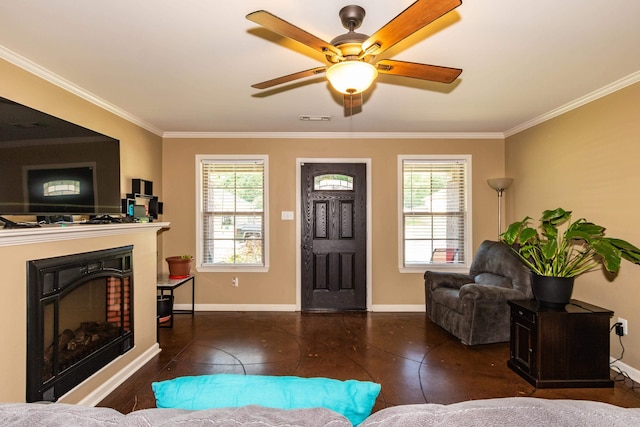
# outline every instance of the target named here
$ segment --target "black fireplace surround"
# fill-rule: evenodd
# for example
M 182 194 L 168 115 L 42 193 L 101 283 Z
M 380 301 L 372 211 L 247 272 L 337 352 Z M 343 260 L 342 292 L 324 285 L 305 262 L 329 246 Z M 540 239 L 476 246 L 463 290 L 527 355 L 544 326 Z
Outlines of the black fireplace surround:
M 27 402 L 46 401 L 56 401 L 63 395 L 121 355 L 133 348 L 133 270 L 132 259 L 133 245 L 53 258 L 27 261 Z

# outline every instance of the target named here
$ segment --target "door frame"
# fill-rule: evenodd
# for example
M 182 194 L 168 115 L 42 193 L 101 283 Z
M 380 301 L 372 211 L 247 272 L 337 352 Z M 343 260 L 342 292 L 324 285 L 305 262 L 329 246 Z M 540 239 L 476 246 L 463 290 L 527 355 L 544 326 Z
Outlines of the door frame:
M 296 224 L 296 311 L 301 311 L 301 292 L 302 280 L 301 276 L 302 272 L 301 265 L 301 247 L 302 243 L 301 222 L 302 201 L 301 194 L 301 166 L 305 163 L 364 163 L 366 166 L 366 213 L 367 217 L 366 230 L 367 235 L 366 246 L 366 310 L 371 312 L 372 304 L 372 261 L 371 257 L 372 253 L 372 191 L 371 168 L 371 158 L 296 158 L 296 208 L 295 212 Z

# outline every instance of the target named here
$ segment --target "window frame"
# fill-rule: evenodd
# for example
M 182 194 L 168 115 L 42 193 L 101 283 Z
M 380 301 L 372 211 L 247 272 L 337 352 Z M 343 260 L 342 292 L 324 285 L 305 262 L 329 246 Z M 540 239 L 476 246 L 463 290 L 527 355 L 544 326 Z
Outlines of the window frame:
M 472 210 L 472 156 L 468 154 L 452 154 L 450 155 L 398 155 L 397 171 L 398 175 L 398 266 L 400 273 L 424 273 L 425 270 L 439 271 L 468 272 L 470 266 L 472 255 Z M 439 162 L 446 161 L 464 161 L 466 165 L 465 190 L 465 194 L 464 203 L 466 207 L 464 218 L 465 225 L 464 230 L 464 240 L 463 249 L 464 263 L 458 264 L 437 263 L 439 264 L 428 263 L 416 265 L 406 266 L 404 259 L 405 244 L 404 225 L 404 187 L 403 183 L 404 175 L 404 160 L 414 160 Z
M 269 272 L 269 168 L 268 155 L 224 155 L 210 154 L 202 155 L 196 155 L 195 161 L 196 165 L 196 210 L 195 214 L 196 228 L 196 256 L 195 263 L 196 271 L 201 272 Z M 239 161 L 237 162 L 259 161 L 263 162 L 263 181 L 264 185 L 263 202 L 263 265 L 236 265 L 232 264 L 224 265 L 203 265 L 202 255 L 204 250 L 203 225 L 203 177 L 203 162 L 215 162 L 217 161 L 224 162 Z

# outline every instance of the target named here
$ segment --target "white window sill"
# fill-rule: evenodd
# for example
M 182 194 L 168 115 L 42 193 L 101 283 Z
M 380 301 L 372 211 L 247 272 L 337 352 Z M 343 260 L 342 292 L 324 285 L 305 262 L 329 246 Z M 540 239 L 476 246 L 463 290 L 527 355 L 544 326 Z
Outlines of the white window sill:
M 268 266 L 230 266 L 197 266 L 196 269 L 197 272 L 244 272 L 249 273 L 268 272 L 269 270 Z
M 422 265 L 424 266 L 408 267 L 400 267 L 399 270 L 400 273 L 417 273 L 424 274 L 425 271 L 448 272 L 452 273 L 467 274 L 469 273 L 469 267 L 464 265 L 459 266 L 447 265 Z

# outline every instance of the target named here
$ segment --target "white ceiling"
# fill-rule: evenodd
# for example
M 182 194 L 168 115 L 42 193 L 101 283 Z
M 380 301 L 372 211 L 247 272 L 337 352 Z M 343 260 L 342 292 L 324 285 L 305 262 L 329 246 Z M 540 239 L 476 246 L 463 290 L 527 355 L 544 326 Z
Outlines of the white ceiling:
M 0 1 L 0 56 L 162 135 L 209 133 L 315 132 L 466 133 L 508 135 L 561 111 L 640 80 L 640 0 L 463 0 L 463 5 L 383 53 L 382 57 L 464 69 L 458 81 L 447 85 L 394 76 L 381 76 L 366 93 L 362 113 L 344 118 L 341 96 L 332 91 L 323 75 L 261 92 L 249 85 L 325 64 L 321 55 L 298 43 L 279 36 L 245 19 L 248 12 L 263 9 L 327 41 L 344 32 L 337 12 L 351 0 L 246 0 L 225 2 L 209 0 L 118 0 L 88 1 L 66 0 Z M 359 32 L 370 35 L 410 5 L 414 0 L 357 0 L 367 13 Z M 329 122 L 304 122 L 299 115 L 331 115 Z

